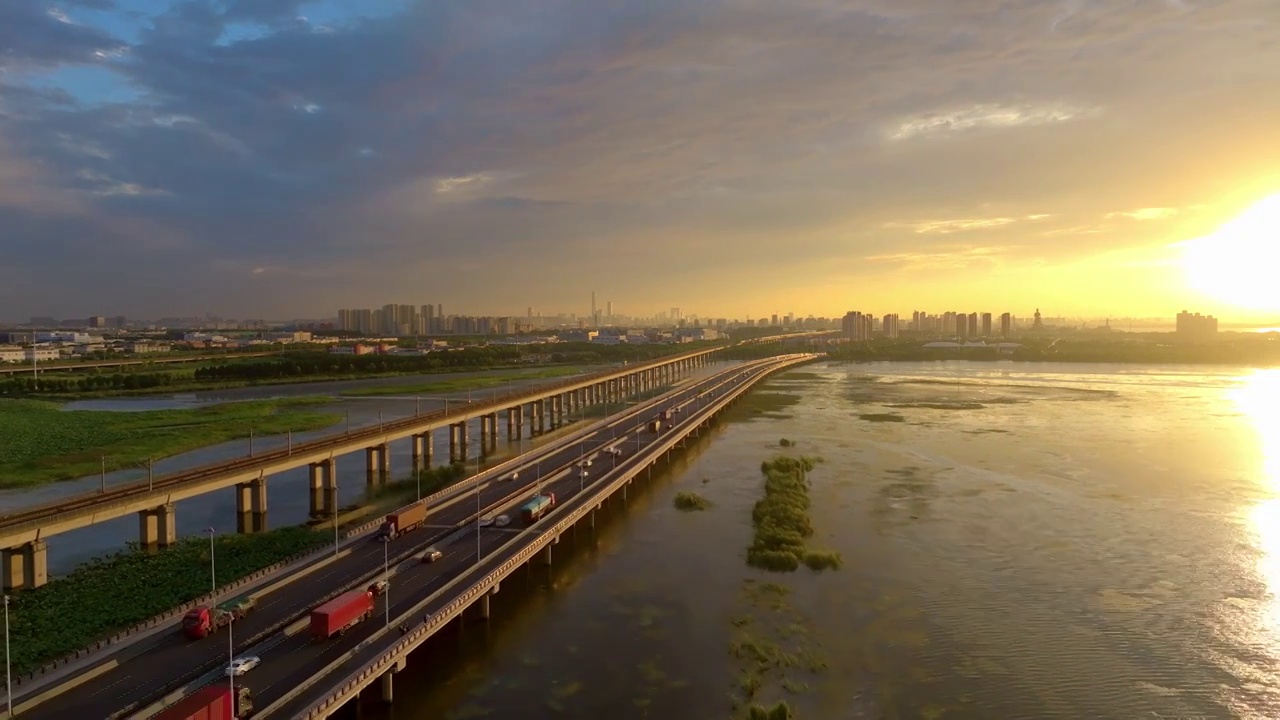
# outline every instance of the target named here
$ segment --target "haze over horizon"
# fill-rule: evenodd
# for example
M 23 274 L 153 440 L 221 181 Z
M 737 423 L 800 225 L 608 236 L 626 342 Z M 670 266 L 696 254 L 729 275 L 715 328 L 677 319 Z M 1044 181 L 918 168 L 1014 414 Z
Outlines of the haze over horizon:
M 0 303 L 4 316 L 61 315 L 313 317 L 390 302 L 442 302 L 457 312 L 581 311 L 592 288 L 621 312 L 643 314 L 677 305 L 704 316 L 968 309 L 1074 316 L 1164 317 L 1183 309 L 1216 314 L 1226 322 L 1274 322 L 1280 308 L 1269 274 L 1280 260 L 1280 18 L 1273 0 L 1067 0 L 1060 2 L 901 0 L 498 2 L 231 0 L 3 0 L 0 13 Z

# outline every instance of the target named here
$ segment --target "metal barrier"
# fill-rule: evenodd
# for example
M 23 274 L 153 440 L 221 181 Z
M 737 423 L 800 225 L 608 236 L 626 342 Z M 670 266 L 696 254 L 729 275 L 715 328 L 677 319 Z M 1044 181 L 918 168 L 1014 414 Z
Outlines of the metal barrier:
M 405 636 L 380 656 L 339 682 L 337 689 L 297 717 L 313 720 L 326 717 L 333 707 L 346 702 L 353 691 L 357 693 L 374 677 L 379 677 L 469 605 L 479 596 L 487 592 L 512 570 L 530 559 L 591 511 L 601 496 L 607 498 L 641 471 L 685 439 L 690 432 L 714 417 L 761 379 L 774 372 L 817 359 L 817 355 L 804 354 L 782 356 L 761 362 L 759 367 L 749 367 L 742 371 L 754 373 L 750 382 L 739 385 L 709 405 L 680 423 L 681 431 L 628 459 L 619 469 L 627 468 L 620 476 L 591 494 L 590 502 L 580 496 L 571 501 L 578 506 L 549 529 L 528 528 L 493 553 L 497 554 L 537 530 L 537 536 L 524 548 L 473 584 L 468 589 Z M 719 387 L 729 381 L 725 381 L 714 386 Z

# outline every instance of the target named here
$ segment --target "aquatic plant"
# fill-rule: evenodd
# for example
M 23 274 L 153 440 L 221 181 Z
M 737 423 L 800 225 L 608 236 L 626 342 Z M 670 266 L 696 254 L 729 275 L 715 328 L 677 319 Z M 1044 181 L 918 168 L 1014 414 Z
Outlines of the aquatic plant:
M 747 554 L 748 564 L 761 569 L 778 572 L 789 572 L 798 569 L 802 563 L 815 570 L 839 568 L 841 562 L 838 553 L 813 551 L 807 548 L 806 541 L 814 532 L 808 513 L 810 507 L 808 474 L 816 465 L 817 459 L 808 457 L 778 456 L 760 465 L 765 478 L 765 496 L 754 505 L 752 513 L 754 537 Z
M 699 511 L 711 508 L 711 502 L 702 496 L 693 492 L 681 491 L 676 494 L 673 501 L 674 506 L 678 509 L 685 511 Z

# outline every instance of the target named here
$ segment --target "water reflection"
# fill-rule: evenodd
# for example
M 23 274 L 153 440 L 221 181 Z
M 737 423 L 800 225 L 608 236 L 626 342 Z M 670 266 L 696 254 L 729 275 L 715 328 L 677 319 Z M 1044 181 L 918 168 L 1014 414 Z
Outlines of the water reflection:
M 1243 638 L 1257 654 L 1258 666 L 1241 673 L 1239 667 L 1235 674 L 1243 681 L 1246 692 L 1239 693 L 1227 703 L 1238 716 L 1248 718 L 1271 717 L 1277 706 L 1275 674 L 1266 672 L 1268 665 L 1273 671 L 1280 667 L 1280 370 L 1257 371 L 1247 378 L 1242 386 L 1229 392 L 1229 396 L 1248 417 L 1257 435 L 1257 450 L 1261 463 L 1258 488 L 1265 497 L 1250 511 L 1250 524 L 1255 537 L 1257 556 L 1256 570 L 1259 581 L 1265 585 L 1263 603 L 1254 621 L 1256 627 Z

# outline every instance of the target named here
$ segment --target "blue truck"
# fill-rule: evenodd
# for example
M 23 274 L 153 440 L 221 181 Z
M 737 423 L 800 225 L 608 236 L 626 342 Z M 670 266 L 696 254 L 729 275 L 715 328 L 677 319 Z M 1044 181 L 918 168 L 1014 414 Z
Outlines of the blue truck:
M 552 493 L 541 494 L 536 496 L 526 503 L 520 508 L 521 517 L 526 524 L 532 524 L 538 520 L 555 507 L 555 495 Z

